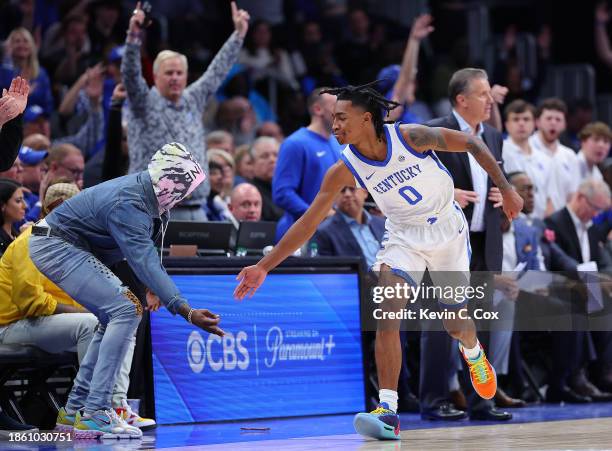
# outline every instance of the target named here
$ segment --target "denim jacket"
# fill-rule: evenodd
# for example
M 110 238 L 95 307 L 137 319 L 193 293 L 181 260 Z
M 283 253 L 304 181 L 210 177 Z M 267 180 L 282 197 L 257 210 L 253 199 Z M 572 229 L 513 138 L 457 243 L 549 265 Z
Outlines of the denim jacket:
M 154 221 L 162 220 L 162 235 L 168 220 L 168 214 L 160 215 L 158 204 L 148 172 L 143 171 L 138 173 L 117 178 L 87 189 L 80 194 L 64 202 L 46 217 L 46 221 L 56 235 L 80 248 L 89 251 L 106 265 L 110 265 L 125 258 L 139 279 L 152 291 L 156 294 L 171 313 L 176 314 L 180 306 L 186 302 L 176 286 L 163 267 L 154 244 Z

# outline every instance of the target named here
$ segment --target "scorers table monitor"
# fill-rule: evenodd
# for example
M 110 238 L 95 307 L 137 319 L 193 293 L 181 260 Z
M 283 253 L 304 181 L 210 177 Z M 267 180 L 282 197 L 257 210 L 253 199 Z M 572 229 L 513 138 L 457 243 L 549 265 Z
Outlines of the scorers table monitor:
M 232 294 L 236 285 L 235 274 L 175 274 L 171 276 L 193 308 L 206 308 L 222 316 L 221 327 L 227 334 L 222 338 L 209 334 L 164 311 L 151 314 L 151 330 L 156 418 L 159 424 L 169 424 L 345 413 L 364 411 L 365 403 L 359 304 L 359 274 L 355 271 L 346 273 L 318 272 L 316 268 L 300 273 L 271 273 L 254 297 L 240 302 L 234 300 Z

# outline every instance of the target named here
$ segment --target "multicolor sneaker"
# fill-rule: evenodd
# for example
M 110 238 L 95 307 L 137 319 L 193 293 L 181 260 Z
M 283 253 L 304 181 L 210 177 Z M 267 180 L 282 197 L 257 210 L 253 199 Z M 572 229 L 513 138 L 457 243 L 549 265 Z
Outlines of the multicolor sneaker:
M 459 344 L 461 353 L 469 368 L 471 381 L 474 389 L 479 396 L 485 399 L 489 399 L 493 398 L 497 390 L 497 386 L 496 373 L 493 367 L 489 362 L 485 355 L 484 350 L 480 344 L 480 355 L 475 359 L 470 359 L 466 357 L 463 346 Z
M 155 420 L 141 417 L 133 411 L 127 401 L 124 398 L 121 402 L 122 406 L 115 409 L 120 418 L 122 418 L 128 425 L 136 427 L 142 430 L 147 430 L 155 428 L 156 424 Z
M 74 439 L 96 439 L 98 438 L 105 439 L 109 438 L 114 439 L 138 439 L 142 438 L 142 431 L 136 427 L 128 425 L 125 421 L 118 416 L 114 409 L 99 410 L 91 414 L 85 414 L 81 415 L 79 411 L 75 418 L 73 433 Z
M 76 415 L 78 413 L 69 414 L 63 406 L 59 411 L 56 421 L 56 426 L 54 430 L 58 432 L 72 432 L 75 421 Z
M 399 416 L 389 408 L 387 403 L 381 402 L 376 409 L 369 413 L 360 413 L 355 416 L 353 424 L 356 431 L 361 435 L 383 440 L 401 440 L 400 431 L 400 423 Z

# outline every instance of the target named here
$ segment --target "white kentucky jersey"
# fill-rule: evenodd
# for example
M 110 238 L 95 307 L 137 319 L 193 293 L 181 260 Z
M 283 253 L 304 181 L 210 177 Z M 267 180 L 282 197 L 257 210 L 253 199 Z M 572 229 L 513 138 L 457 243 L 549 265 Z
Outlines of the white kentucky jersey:
M 405 225 L 431 225 L 451 215 L 454 210 L 454 185 L 451 175 L 432 150 L 421 153 L 412 148 L 404 139 L 399 129 L 400 122 L 393 124 L 385 124 L 384 128 L 387 142 L 387 155 L 384 161 L 371 160 L 363 155 L 352 145 L 348 145 L 341 154 L 341 159 L 353 174 L 358 185 L 367 189 L 382 212 L 387 218 L 388 229 L 395 229 Z

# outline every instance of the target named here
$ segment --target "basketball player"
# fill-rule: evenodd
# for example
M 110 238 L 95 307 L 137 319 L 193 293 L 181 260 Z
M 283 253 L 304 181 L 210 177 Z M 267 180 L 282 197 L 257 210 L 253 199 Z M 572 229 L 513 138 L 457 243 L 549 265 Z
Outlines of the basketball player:
M 464 276 L 463 284 L 468 283 L 470 251 L 467 221 L 458 205 L 454 203 L 454 187 L 452 178 L 433 151 L 470 152 L 489 175 L 503 195 L 503 210 L 510 220 L 517 217 L 522 208 L 522 199 L 512 188 L 486 146 L 480 139 L 458 131 L 414 125 L 384 124 L 383 113 L 396 107 L 397 103 L 387 100 L 371 88 L 369 84 L 355 87 L 351 86 L 323 91 L 337 96 L 332 130 L 340 143 L 346 145 L 338 162 L 327 171 L 319 193 L 308 210 L 290 229 L 274 249 L 255 265 L 244 268 L 237 277 L 240 282 L 233 295 L 239 299 L 254 294 L 269 272 L 311 237 L 332 206 L 337 195 L 346 186 L 360 186 L 368 190 L 386 217 L 387 236 L 372 269 L 380 272 L 379 285 L 393 286 L 404 279 L 413 284 L 419 284 L 424 271 L 428 269 L 434 278 L 439 270 Z M 357 414 L 353 423 L 360 434 L 381 439 L 400 439 L 400 425 L 397 410 L 397 387 L 402 357 L 399 336 L 399 321 L 378 322 L 375 351 L 379 386 L 379 405 L 373 412 Z M 485 399 L 494 397 L 497 385 L 495 372 L 478 341 L 474 322 L 470 319 L 447 319 L 443 322 L 448 333 L 460 341 L 460 350 L 468 365 L 474 390 Z M 466 309 L 466 302 L 458 303 L 453 299 L 440 299 L 441 307 L 446 310 Z M 402 309 L 408 300 L 402 298 L 401 303 L 386 303 Z M 447 280 L 434 281 L 437 285 L 448 284 Z

